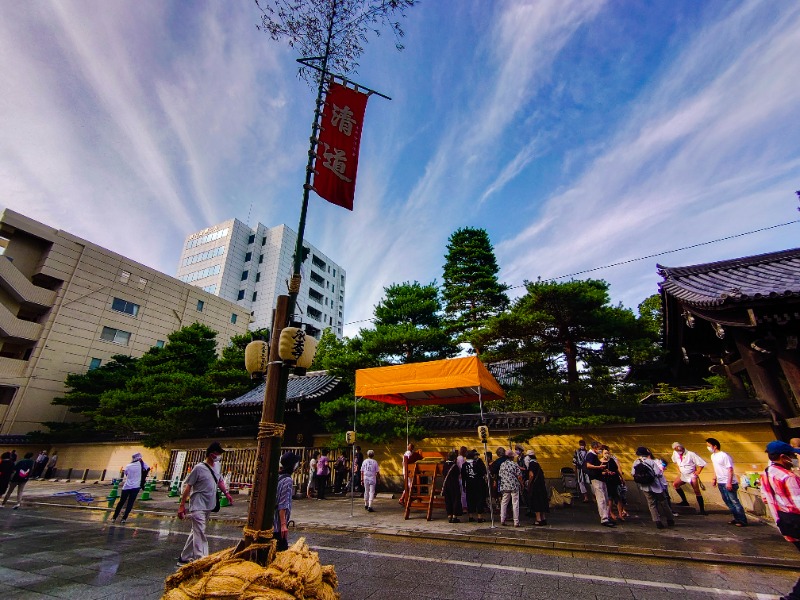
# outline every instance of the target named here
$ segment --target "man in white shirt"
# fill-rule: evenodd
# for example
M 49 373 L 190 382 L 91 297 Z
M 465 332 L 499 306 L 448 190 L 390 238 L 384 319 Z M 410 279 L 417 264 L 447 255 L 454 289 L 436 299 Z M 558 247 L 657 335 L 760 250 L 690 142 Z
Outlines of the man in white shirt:
M 731 457 L 726 453 L 721 451 L 720 442 L 714 438 L 706 438 L 707 448 L 711 454 L 711 458 L 715 473 L 715 477 L 712 481 L 712 485 L 718 487 L 722 498 L 734 517 L 729 523 L 738 527 L 747 526 L 748 522 L 743 508 L 738 498 L 738 485 L 734 471 L 734 463 Z
M 207 520 L 216 507 L 217 501 L 217 487 L 221 490 L 231 505 L 233 500 L 223 478 L 219 475 L 219 463 L 224 452 L 219 442 L 213 442 L 206 451 L 206 460 L 195 465 L 184 481 L 184 486 L 178 511 L 178 518 L 182 520 L 189 517 L 192 528 L 178 561 L 178 567 L 208 555 L 208 542 L 205 532 Z M 188 514 L 185 505 L 189 499 L 189 509 Z
M 678 442 L 672 444 L 673 451 L 672 460 L 678 467 L 679 474 L 672 484 L 681 499 L 679 506 L 690 506 L 686 496 L 682 488 L 683 484 L 690 484 L 695 494 L 699 509 L 699 514 L 703 515 L 707 515 L 704 506 L 704 499 L 701 492 L 699 481 L 699 476 L 703 469 L 707 463 L 694 452 L 686 450 L 684 446 Z
M 115 523 L 122 509 L 125 504 L 125 511 L 122 517 L 121 523 L 125 524 L 139 492 L 142 487 L 143 480 L 149 471 L 149 467 L 143 462 L 141 453 L 132 454 L 132 462 L 124 467 L 124 482 L 119 500 L 116 506 L 112 521 Z
M 368 450 L 367 454 L 367 458 L 361 465 L 361 482 L 364 488 L 364 495 L 365 509 L 369 512 L 374 512 L 372 505 L 375 496 L 377 483 L 379 474 L 379 464 L 374 458 L 374 450 Z

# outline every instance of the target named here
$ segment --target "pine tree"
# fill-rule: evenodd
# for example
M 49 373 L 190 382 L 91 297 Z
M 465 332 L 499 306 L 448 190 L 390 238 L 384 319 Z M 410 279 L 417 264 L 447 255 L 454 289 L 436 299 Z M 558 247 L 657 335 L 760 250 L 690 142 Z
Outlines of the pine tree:
M 469 342 L 478 353 L 482 350 L 476 343 L 472 334 L 485 326 L 488 319 L 504 311 L 510 302 L 506 294 L 508 286 L 497 281 L 498 268 L 493 248 L 488 235 L 484 229 L 470 228 L 460 228 L 449 237 L 443 277 L 444 281 L 442 294 L 444 301 L 445 327 L 448 332 L 456 336 L 458 342 Z

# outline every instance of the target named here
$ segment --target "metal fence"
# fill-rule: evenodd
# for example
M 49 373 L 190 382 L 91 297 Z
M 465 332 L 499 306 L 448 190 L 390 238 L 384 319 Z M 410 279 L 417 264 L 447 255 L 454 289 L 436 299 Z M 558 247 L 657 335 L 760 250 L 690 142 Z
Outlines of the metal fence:
M 221 456 L 220 473 L 229 480 L 232 489 L 251 487 L 254 482 L 257 447 L 234 449 L 227 451 Z M 174 449 L 170 451 L 170 458 L 164 481 L 166 483 L 172 480 L 177 474 L 182 482 L 192 467 L 205 460 L 205 450 L 201 448 L 184 450 Z M 315 451 L 321 452 L 322 448 L 290 447 L 281 447 L 281 454 L 291 451 L 301 457 L 300 467 L 291 475 L 296 491 L 304 491 L 308 482 L 309 463 Z M 340 454 L 344 454 L 348 468 L 350 468 L 349 453 L 338 449 L 330 449 L 328 454 L 330 469 L 329 486 L 333 481 L 334 477 L 333 466 Z M 185 459 L 178 473 L 174 473 L 181 451 L 186 453 Z

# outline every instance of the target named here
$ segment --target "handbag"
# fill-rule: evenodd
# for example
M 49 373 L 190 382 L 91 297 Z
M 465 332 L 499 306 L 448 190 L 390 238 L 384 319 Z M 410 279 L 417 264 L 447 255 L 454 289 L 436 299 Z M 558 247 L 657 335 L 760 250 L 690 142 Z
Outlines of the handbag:
M 214 508 L 210 511 L 215 513 L 220 511 L 221 506 L 220 505 L 219 493 L 217 491 L 218 480 L 213 470 L 207 463 L 203 463 L 210 471 L 215 482 L 215 491 L 216 503 Z
M 800 514 L 786 512 L 778 510 L 776 505 L 776 511 L 777 515 L 776 524 L 779 530 L 782 535 L 796 539 L 800 539 Z M 774 490 L 770 482 L 768 471 L 769 467 L 765 468 L 766 481 L 774 499 L 775 495 Z

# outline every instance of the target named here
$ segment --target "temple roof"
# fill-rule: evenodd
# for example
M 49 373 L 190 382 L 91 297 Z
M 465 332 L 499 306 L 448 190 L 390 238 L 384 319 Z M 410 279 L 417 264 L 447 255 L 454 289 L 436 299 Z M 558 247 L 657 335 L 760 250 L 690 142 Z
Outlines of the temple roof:
M 660 275 L 665 278 L 659 285 L 662 291 L 686 304 L 702 307 L 719 307 L 725 305 L 747 303 L 759 300 L 800 296 L 800 248 L 722 261 L 683 267 L 665 267 L 657 264 Z
M 323 397 L 336 389 L 340 382 L 339 378 L 328 374 L 326 371 L 312 371 L 303 376 L 290 375 L 287 388 L 287 402 L 295 402 L 307 399 L 315 399 Z M 239 397 L 231 400 L 224 401 L 218 405 L 222 410 L 233 409 L 250 408 L 262 405 L 264 399 L 265 383 L 262 384 Z

